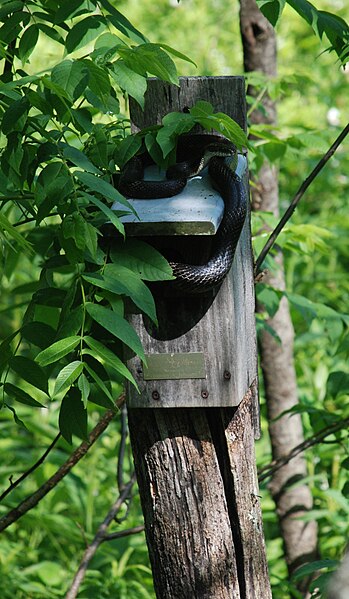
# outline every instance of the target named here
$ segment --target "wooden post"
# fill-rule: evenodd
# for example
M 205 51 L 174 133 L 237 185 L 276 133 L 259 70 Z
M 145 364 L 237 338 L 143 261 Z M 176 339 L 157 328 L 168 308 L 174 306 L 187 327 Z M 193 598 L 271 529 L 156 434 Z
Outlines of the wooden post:
M 259 431 L 257 404 L 258 400 L 252 260 L 249 223 L 244 229 L 230 274 L 212 303 L 221 315 L 226 312 L 229 316 L 221 321 L 225 330 L 213 330 L 218 321 L 210 317 L 205 325 L 213 361 L 216 346 L 229 340 L 229 355 L 234 364 L 230 391 L 232 401 L 202 405 L 229 405 L 238 407 L 186 407 L 184 387 L 195 390 L 191 380 L 171 381 L 176 399 L 173 409 L 168 400 L 163 407 L 133 407 L 129 409 L 129 427 L 146 529 L 146 535 L 153 572 L 155 589 L 158 599 L 269 599 L 271 595 L 267 568 L 254 453 L 254 437 Z M 131 118 L 135 129 L 158 123 L 167 112 L 184 110 L 199 100 L 207 100 L 219 111 L 229 114 L 244 128 L 246 115 L 243 77 L 192 78 L 181 78 L 179 88 L 156 80 L 150 80 L 143 113 L 131 102 Z M 144 334 L 141 339 L 147 343 L 146 353 L 151 353 L 151 336 Z

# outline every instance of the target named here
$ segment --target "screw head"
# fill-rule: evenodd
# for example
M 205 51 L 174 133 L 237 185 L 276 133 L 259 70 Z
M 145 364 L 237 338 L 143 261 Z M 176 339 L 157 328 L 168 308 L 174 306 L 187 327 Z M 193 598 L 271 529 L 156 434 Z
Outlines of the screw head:
M 223 375 L 225 380 L 230 380 L 231 378 L 231 373 L 227 370 L 224 371 L 224 375 Z
M 209 392 L 206 390 L 202 390 L 201 392 L 201 396 L 203 399 L 207 399 L 209 395 Z
M 152 396 L 153 400 L 158 400 L 160 399 L 160 395 L 158 391 L 156 390 L 155 389 L 152 393 Z

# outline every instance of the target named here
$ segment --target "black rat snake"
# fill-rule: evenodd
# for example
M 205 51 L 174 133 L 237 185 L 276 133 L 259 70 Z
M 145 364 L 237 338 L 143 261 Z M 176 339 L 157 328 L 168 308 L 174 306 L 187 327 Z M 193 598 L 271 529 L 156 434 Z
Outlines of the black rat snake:
M 188 294 L 194 294 L 206 292 L 218 286 L 223 280 L 231 268 L 236 248 L 245 220 L 247 208 L 247 198 L 244 183 L 234 172 L 234 164 L 236 167 L 236 150 L 230 142 L 223 137 L 208 135 L 191 135 L 180 138 L 177 150 L 177 156 L 181 161 L 166 171 L 167 181 L 144 181 L 143 177 L 145 164 L 149 158 L 146 153 L 131 159 L 122 170 L 118 185 L 119 191 L 129 198 L 135 198 L 152 199 L 170 197 L 181 192 L 185 186 L 188 178 L 197 175 L 208 163 L 208 171 L 214 188 L 218 190 L 224 201 L 224 214 L 218 230 L 213 239 L 209 260 L 204 265 L 199 265 L 170 261 L 176 281 L 171 281 L 171 288 L 181 293 Z M 231 165 L 227 164 L 225 158 L 230 156 Z M 198 140 L 200 147 L 199 152 L 197 148 Z

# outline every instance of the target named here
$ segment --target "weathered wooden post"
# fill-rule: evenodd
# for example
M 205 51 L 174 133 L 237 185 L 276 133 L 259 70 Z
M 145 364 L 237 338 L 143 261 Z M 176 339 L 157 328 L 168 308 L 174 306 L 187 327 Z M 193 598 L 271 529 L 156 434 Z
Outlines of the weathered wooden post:
M 271 598 L 259 501 L 254 452 L 254 439 L 259 431 L 253 273 L 249 222 L 247 218 L 239 243 L 232 268 L 215 297 L 188 299 L 160 299 L 158 308 L 162 313 L 161 335 L 154 336 L 140 314 L 132 316 L 132 322 L 141 337 L 149 363 L 147 372 L 143 371 L 137 359 L 130 360 L 129 365 L 142 390 L 140 395 L 129 388 L 129 425 L 156 593 L 160 599 L 266 599 Z M 208 100 L 217 111 L 225 112 L 246 128 L 244 81 L 241 77 L 181 78 L 179 88 L 157 80 L 149 80 L 144 113 L 132 102 L 131 114 L 134 130 L 158 123 L 167 112 L 185 110 L 199 100 Z M 165 317 L 176 310 L 175 324 Z

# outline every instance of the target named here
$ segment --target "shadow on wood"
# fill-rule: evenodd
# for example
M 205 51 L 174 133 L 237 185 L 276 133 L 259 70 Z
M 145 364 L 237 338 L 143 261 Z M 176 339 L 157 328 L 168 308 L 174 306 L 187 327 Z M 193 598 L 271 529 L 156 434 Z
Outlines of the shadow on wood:
M 129 390 L 129 427 L 145 523 L 146 535 L 152 567 L 156 594 L 159 599 L 271 599 L 259 500 L 254 451 L 254 436 L 259 434 L 257 371 L 252 258 L 249 223 L 246 222 L 231 271 L 210 306 L 198 323 L 175 339 L 157 340 L 146 331 L 141 314 L 130 318 L 140 336 L 148 356 L 155 352 L 189 354 L 196 351 L 204 355 L 204 372 L 197 378 L 192 378 L 144 381 L 142 367 L 137 359 L 132 362 L 131 369 L 140 386 L 141 395 Z M 226 77 L 210 78 L 181 78 L 180 88 L 155 80 L 150 80 L 143 114 L 137 105 L 131 102 L 131 116 L 135 129 L 158 123 L 166 113 L 192 106 L 198 99 L 210 101 L 217 110 L 228 114 L 244 128 L 246 124 L 244 81 L 242 77 Z M 171 309 L 179 304 L 173 301 Z

